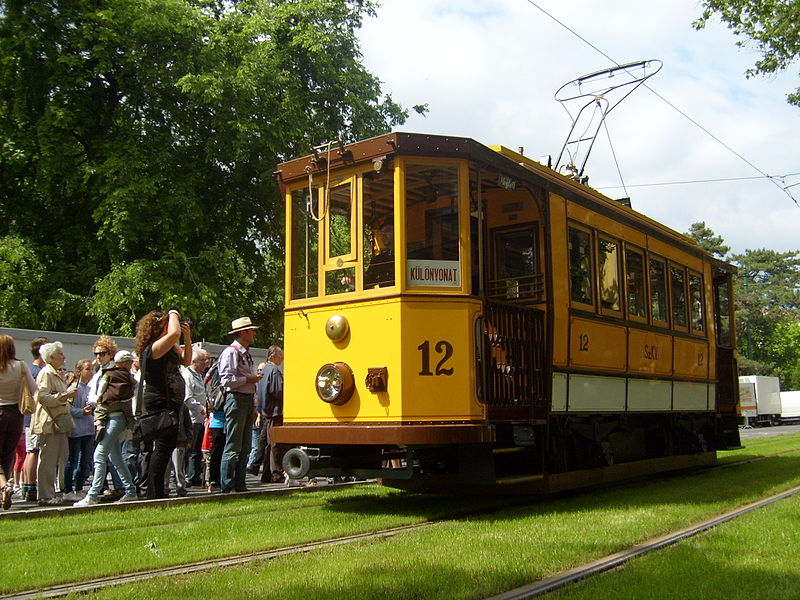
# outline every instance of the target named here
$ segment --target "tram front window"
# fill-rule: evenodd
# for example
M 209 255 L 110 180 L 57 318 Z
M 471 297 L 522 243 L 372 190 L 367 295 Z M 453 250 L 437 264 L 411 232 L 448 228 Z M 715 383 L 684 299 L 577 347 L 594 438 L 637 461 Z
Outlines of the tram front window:
M 364 213 L 363 236 L 364 245 L 363 276 L 363 284 L 365 289 L 393 286 L 395 282 L 394 209 L 394 175 L 392 169 L 384 169 L 379 172 L 366 172 L 363 178 L 363 209 Z
M 308 187 L 292 191 L 291 256 L 291 299 L 300 299 L 318 296 L 318 258 L 319 244 L 318 225 L 314 211 L 318 211 L 318 188 L 313 188 L 313 205 L 309 193 Z
M 407 268 L 408 285 L 415 287 L 461 287 L 461 271 L 459 261 L 459 227 L 458 168 L 454 166 L 408 163 L 405 170 L 405 192 Z

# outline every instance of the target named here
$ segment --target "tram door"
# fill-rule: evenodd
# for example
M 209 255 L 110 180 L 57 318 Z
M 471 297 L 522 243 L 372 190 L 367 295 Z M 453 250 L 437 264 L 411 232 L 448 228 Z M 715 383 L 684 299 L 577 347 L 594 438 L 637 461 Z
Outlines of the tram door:
M 535 305 L 544 301 L 544 280 L 541 267 L 540 218 L 537 200 L 527 189 L 508 189 L 507 179 L 484 172 L 481 183 L 485 217 L 484 270 L 484 311 L 483 326 L 484 400 L 491 420 L 534 419 L 545 407 L 546 385 L 544 312 Z
M 735 356 L 735 339 L 734 316 L 732 297 L 732 277 L 730 273 L 714 269 L 713 276 L 713 300 L 716 341 L 716 408 L 721 417 L 721 436 L 727 448 L 735 448 L 740 446 L 738 426 L 739 406 L 738 366 Z

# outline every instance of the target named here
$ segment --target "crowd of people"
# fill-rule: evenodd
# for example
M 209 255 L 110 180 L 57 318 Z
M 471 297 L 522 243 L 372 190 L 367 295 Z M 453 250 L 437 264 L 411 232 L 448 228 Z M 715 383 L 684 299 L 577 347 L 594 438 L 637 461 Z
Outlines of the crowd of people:
M 17 359 L 13 337 L 0 334 L 0 499 L 3 510 L 10 508 L 14 498 L 49 506 L 71 503 L 85 507 L 105 500 L 125 502 L 142 498 L 167 498 L 173 485 L 178 496 L 187 496 L 189 486 L 225 493 L 247 491 L 246 474 L 261 475 L 261 481 L 291 484 L 281 468 L 283 449 L 271 441 L 273 428 L 283 423 L 283 352 L 279 346 L 268 347 L 267 362 L 255 367 L 249 351 L 258 328 L 247 316 L 233 321 L 229 334 L 235 338 L 217 359 L 222 402 L 210 402 L 210 354 L 192 343 L 190 323 L 182 321 L 179 310 L 149 312 L 137 324 L 134 352 L 119 349 L 112 338 L 102 334 L 93 345 L 94 359 L 80 359 L 71 372 L 66 368 L 63 344 L 38 337 L 31 343 L 32 364 Z

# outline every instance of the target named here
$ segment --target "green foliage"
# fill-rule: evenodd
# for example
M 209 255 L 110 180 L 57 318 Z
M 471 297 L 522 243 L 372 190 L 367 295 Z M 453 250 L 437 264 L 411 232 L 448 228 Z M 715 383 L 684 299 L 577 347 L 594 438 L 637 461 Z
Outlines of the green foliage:
M 712 230 L 706 226 L 705 222 L 698 222 L 692 224 L 687 235 L 693 239 L 700 247 L 720 258 L 724 258 L 730 250 L 730 246 L 724 245 L 722 236 L 716 236 Z
M 740 373 L 780 376 L 782 389 L 793 389 L 800 386 L 796 373 L 800 356 L 800 323 L 800 251 L 782 253 L 764 249 L 758 249 L 731 256 L 739 269 L 735 285 L 737 327 L 740 352 L 747 360 L 740 364 Z
M 283 288 L 283 201 L 272 175 L 278 162 L 307 152 L 308 145 L 335 138 L 347 140 L 380 134 L 406 119 L 406 112 L 381 91 L 379 80 L 363 67 L 355 33 L 365 17 L 374 13 L 374 3 L 363 0 L 84 0 L 59 4 L 7 1 L 0 12 L 0 134 L 0 236 L 14 236 L 35 252 L 19 262 L 12 276 L 28 282 L 24 294 L 17 282 L 10 297 L 2 287 L 0 314 L 6 325 L 129 335 L 137 317 L 154 308 L 179 305 L 198 326 L 196 334 L 217 342 L 235 317 L 248 315 L 263 326 L 257 344 L 280 338 Z
M 748 77 L 758 74 L 772 74 L 786 69 L 797 59 L 800 52 L 800 4 L 795 0 L 702 0 L 703 14 L 694 24 L 697 29 L 703 28 L 713 16 L 717 16 L 738 36 L 747 38 L 736 43 L 742 47 L 754 46 L 762 58 L 755 62 L 755 66 L 747 71 Z M 800 106 L 800 88 L 787 96 L 789 103 Z
M 739 370 L 741 375 L 763 375 L 780 377 L 782 389 L 800 389 L 800 251 L 782 253 L 766 249 L 748 250 L 741 254 L 733 254 L 728 259 L 738 267 L 738 273 L 734 280 L 734 290 L 739 354 Z M 728 254 L 730 247 L 703 222 L 692 224 L 687 235 L 696 241 L 699 246 L 721 258 Z
M 24 239 L 16 236 L 5 236 L 0 239 L 0 324 L 7 326 L 11 324 L 24 328 L 29 328 L 38 321 L 33 301 L 43 284 L 45 270 L 35 251 L 30 248 Z

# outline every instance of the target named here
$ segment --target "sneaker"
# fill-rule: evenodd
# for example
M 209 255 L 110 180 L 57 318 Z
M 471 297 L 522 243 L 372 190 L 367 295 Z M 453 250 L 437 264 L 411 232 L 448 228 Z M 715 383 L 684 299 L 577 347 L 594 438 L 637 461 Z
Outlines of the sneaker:
M 176 491 L 177 496 L 182 497 L 186 497 L 188 494 L 187 490 L 184 488 L 177 488 Z
M 2 490 L 1 494 L 2 500 L 2 510 L 8 510 L 11 506 L 12 500 L 13 490 L 12 486 L 6 485 Z
M 60 499 L 56 498 L 43 498 L 38 500 L 38 506 L 60 506 L 62 503 Z
M 88 495 L 81 500 L 72 505 L 78 507 L 83 507 L 95 505 L 99 504 L 100 500 L 96 497 Z
M 82 499 L 82 495 L 79 494 L 75 492 L 68 492 L 63 495 L 62 500 L 65 502 L 76 502 Z
M 125 502 L 138 501 L 139 499 L 137 495 L 135 494 L 128 494 L 126 493 L 120 498 L 118 502 L 120 503 Z
M 13 491 L 12 497 L 16 499 L 20 499 L 24 498 L 25 494 L 24 493 L 24 489 L 21 487 L 17 487 L 19 488 L 15 488 L 14 493 Z

